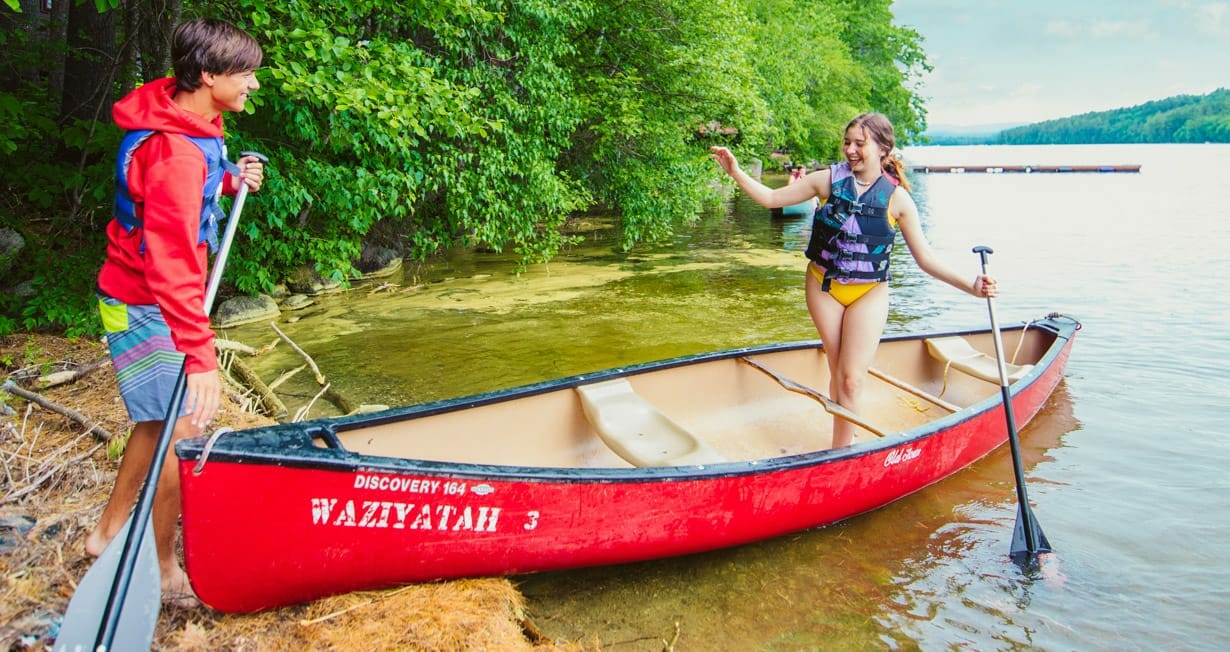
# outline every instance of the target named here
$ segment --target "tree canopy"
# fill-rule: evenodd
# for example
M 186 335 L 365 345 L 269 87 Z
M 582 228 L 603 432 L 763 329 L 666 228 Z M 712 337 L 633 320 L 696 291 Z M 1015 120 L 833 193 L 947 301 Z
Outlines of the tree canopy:
M 197 15 L 228 19 L 253 34 L 266 52 L 246 114 L 226 116 L 230 151 L 259 150 L 271 159 L 258 211 L 248 211 L 226 275 L 233 289 L 245 293 L 265 291 L 303 266 L 336 280 L 352 279 L 362 246 L 381 243 L 419 261 L 459 245 L 514 252 L 523 265 L 548 260 L 568 242 L 566 220 L 581 211 L 608 211 L 619 216 L 625 249 L 660 238 L 720 200 L 712 182 L 722 176 L 707 154 L 710 144 L 730 144 L 745 158 L 787 150 L 796 158 L 836 159 L 845 122 L 863 111 L 881 111 L 895 121 L 902 144 L 924 129 L 924 108 L 909 84 L 927 65 L 918 33 L 893 24 L 889 0 L 629 0 L 410 0 L 403 2 L 306 3 L 299 0 L 53 2 L 49 13 L 35 0 L 4 0 L 11 9 L 0 18 L 0 181 L 0 225 L 20 232 L 28 245 L 1 285 L 0 334 L 15 327 L 83 329 L 110 211 L 114 151 L 121 135 L 110 123 L 110 105 L 133 87 L 169 73 L 169 42 L 174 23 Z

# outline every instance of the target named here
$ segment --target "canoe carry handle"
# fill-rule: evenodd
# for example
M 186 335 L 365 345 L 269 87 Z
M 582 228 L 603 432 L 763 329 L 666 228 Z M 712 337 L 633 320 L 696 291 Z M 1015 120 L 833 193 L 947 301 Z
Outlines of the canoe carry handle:
M 193 475 L 199 475 L 203 472 L 205 465 L 214 445 L 221 436 L 234 431 L 234 429 L 229 427 L 223 427 L 215 431 L 208 439 L 203 449 L 200 457 L 197 463 L 192 470 Z
M 319 440 L 328 448 L 340 450 L 346 450 L 333 428 L 318 425 L 305 428 L 301 428 L 301 432 L 307 437 L 309 441 Z

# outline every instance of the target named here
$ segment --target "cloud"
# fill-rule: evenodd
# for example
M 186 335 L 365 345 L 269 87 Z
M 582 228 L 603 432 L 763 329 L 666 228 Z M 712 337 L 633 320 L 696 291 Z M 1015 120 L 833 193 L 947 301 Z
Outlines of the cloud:
M 1072 21 L 1060 18 L 1048 21 L 1045 28 L 1045 34 L 1056 36 L 1063 38 L 1076 38 L 1082 36 L 1083 32 L 1077 24 Z
M 1207 3 L 1201 5 L 1196 9 L 1197 23 L 1201 32 L 1221 36 L 1230 36 L 1230 3 Z
M 1206 34 L 1222 36 L 1230 36 L 1230 2 L 1216 1 L 1166 0 L 1162 5 L 1180 13 L 1183 21 L 1195 27 L 1197 31 Z
M 1048 21 L 1045 27 L 1046 34 L 1064 39 L 1081 39 L 1089 37 L 1109 39 L 1126 37 L 1128 38 L 1153 37 L 1157 35 L 1152 28 L 1152 22 L 1147 19 L 1121 20 L 1095 19 L 1080 21 L 1064 18 L 1059 18 Z

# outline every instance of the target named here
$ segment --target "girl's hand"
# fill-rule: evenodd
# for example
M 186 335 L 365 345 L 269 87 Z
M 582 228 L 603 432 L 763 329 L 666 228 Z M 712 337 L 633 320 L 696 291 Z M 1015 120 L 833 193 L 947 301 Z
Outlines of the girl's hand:
M 732 175 L 738 168 L 738 163 L 736 158 L 730 150 L 725 147 L 719 146 L 711 146 L 712 156 L 727 174 Z
M 980 275 L 976 277 L 972 286 L 974 295 L 978 297 L 987 298 L 993 298 L 997 296 L 998 292 L 996 280 L 992 277 L 988 275 Z
M 240 173 L 238 177 L 232 176 L 232 186 L 234 190 L 238 191 L 240 187 L 240 183 L 246 182 L 250 190 L 254 192 L 259 190 L 263 182 L 263 164 L 258 157 L 248 156 L 240 159 L 237 164 L 240 169 Z

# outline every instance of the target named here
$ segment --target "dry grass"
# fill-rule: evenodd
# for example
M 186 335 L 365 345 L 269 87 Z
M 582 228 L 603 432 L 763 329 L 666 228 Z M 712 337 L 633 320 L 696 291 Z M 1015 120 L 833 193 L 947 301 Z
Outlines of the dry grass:
M 49 649 L 61 616 L 79 580 L 91 565 L 82 543 L 100 515 L 118 466 L 113 452 L 75 422 L 0 391 L 0 400 L 15 412 L 0 418 L 0 599 L 0 649 Z M 525 617 L 523 597 L 506 579 L 475 579 L 410 586 L 384 591 L 349 594 L 258 614 L 226 615 L 204 608 L 184 611 L 164 606 L 155 635 L 154 650 L 194 650 L 580 650 L 582 646 L 540 639 Z M 0 339 L 0 369 L 6 378 L 22 379 L 87 364 L 106 356 L 105 348 L 97 342 L 36 335 L 14 335 Z M 121 438 L 131 428 L 108 363 L 77 381 L 40 392 L 55 403 L 76 410 Z M 243 412 L 235 401 L 227 405 L 215 426 L 241 428 L 272 423 L 268 418 Z

